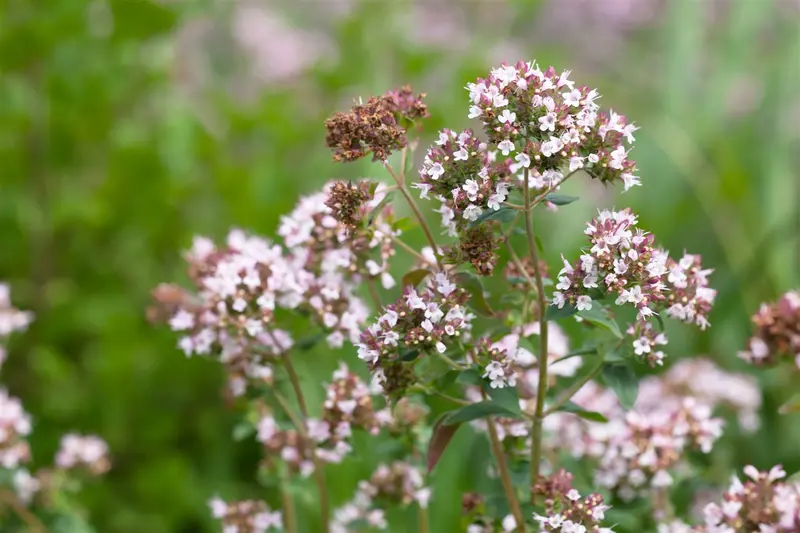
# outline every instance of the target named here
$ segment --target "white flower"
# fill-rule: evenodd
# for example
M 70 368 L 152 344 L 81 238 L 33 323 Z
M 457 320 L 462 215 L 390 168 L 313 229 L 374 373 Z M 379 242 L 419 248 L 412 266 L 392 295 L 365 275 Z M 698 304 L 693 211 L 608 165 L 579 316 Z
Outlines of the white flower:
M 582 295 L 577 298 L 576 307 L 578 311 L 591 310 L 592 306 L 592 298 L 587 295 Z
M 454 152 L 453 157 L 454 161 L 459 161 L 463 160 L 464 161 L 468 160 L 469 154 L 465 147 L 461 147 L 458 151 Z
M 482 113 L 482 111 L 480 107 L 474 105 L 470 106 L 468 117 L 470 119 L 479 117 Z
M 529 168 L 531 162 L 530 157 L 525 153 L 523 152 L 518 154 L 515 158 L 515 159 L 521 167 L 528 168 Z
M 566 497 L 572 501 L 576 501 L 580 499 L 581 497 L 579 492 L 575 489 L 571 489 L 571 490 L 567 492 Z
M 553 113 L 549 113 L 544 116 L 539 118 L 538 121 L 540 125 L 540 131 L 549 131 L 554 132 L 555 130 L 556 115 Z
M 436 162 L 428 169 L 427 173 L 432 179 L 437 180 L 443 175 L 445 171 L 441 163 Z
M 473 221 L 480 217 L 483 211 L 480 207 L 474 204 L 469 204 L 465 209 L 463 213 L 463 218 L 467 220 Z
M 507 139 L 506 139 L 498 143 L 498 147 L 501 151 L 504 156 L 508 156 L 511 151 L 512 153 L 515 149 L 514 143 Z
M 498 116 L 498 120 L 500 123 L 512 125 L 516 119 L 516 113 L 512 112 L 506 109 Z

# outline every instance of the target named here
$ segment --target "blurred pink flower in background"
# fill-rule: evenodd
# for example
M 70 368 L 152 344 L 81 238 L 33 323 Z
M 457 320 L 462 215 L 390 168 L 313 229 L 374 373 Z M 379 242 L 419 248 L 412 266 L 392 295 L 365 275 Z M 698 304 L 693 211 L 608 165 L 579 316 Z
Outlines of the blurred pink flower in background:
M 314 30 L 302 29 L 291 24 L 277 11 L 262 5 L 247 2 L 238 4 L 234 9 L 231 22 L 231 28 L 234 39 L 243 50 L 248 52 L 252 75 L 259 81 L 265 84 L 278 84 L 295 81 L 318 61 L 322 59 L 331 60 L 331 55 L 335 54 L 335 45 L 322 33 Z

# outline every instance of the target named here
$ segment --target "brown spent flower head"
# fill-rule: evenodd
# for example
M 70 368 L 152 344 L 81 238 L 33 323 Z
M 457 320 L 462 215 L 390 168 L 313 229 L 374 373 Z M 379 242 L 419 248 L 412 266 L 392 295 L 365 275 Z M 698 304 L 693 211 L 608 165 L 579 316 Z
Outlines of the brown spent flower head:
M 352 233 L 355 230 L 361 225 L 363 212 L 361 208 L 367 202 L 372 199 L 372 195 L 370 191 L 370 184 L 367 182 L 360 182 L 355 185 L 351 182 L 347 183 L 340 181 L 333 184 L 328 193 L 328 197 L 324 204 L 332 211 L 332 216 L 347 228 L 348 232 Z
M 800 291 L 789 291 L 776 302 L 763 304 L 757 314 L 752 317 L 752 321 L 755 326 L 754 336 L 749 340 L 747 351 L 739 352 L 741 358 L 755 365 L 770 365 L 775 364 L 782 358 L 792 358 L 800 369 Z
M 395 115 L 398 120 L 404 120 L 410 122 L 420 119 L 429 117 L 428 106 L 422 101 L 426 97 L 426 93 L 420 93 L 415 96 L 409 84 L 397 90 L 390 90 L 383 96 L 386 100 L 387 106 Z
M 367 102 L 355 105 L 349 112 L 337 112 L 326 121 L 326 145 L 334 151 L 333 157 L 335 161 L 351 162 L 364 157 L 370 152 L 373 156 L 373 161 L 385 161 L 392 152 L 404 148 L 407 144 L 406 130 L 402 123 L 414 122 L 414 119 L 428 117 L 427 106 L 422 102 L 423 94 L 414 97 L 410 87 L 405 87 L 397 91 L 391 91 L 379 97 L 371 97 Z
M 456 264 L 467 262 L 471 263 L 478 275 L 485 276 L 491 276 L 498 259 L 496 251 L 499 247 L 500 239 L 494 235 L 492 222 L 465 229 L 461 233 L 458 245 L 445 250 L 445 262 Z

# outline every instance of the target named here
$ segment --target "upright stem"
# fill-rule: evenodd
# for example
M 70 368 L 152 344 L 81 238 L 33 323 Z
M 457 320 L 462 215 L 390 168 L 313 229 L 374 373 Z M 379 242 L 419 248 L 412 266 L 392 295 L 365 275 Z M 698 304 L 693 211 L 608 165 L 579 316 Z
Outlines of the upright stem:
M 530 256 L 533 264 L 537 293 L 537 302 L 540 326 L 538 364 L 539 376 L 536 399 L 536 406 L 532 430 L 532 439 L 530 461 L 530 482 L 532 486 L 538 480 L 540 468 L 542 439 L 542 424 L 544 416 L 544 405 L 548 384 L 548 325 L 545 318 L 546 304 L 542 274 L 539 264 L 539 259 L 532 222 L 532 209 L 529 182 L 529 172 L 526 168 L 524 175 L 524 183 L 523 187 L 525 204 L 526 208 L 524 212 L 526 232 Z M 531 504 L 535 502 L 535 494 L 531 490 L 530 495 Z
M 599 375 L 603 365 L 603 359 L 598 356 L 598 361 L 590 372 L 590 373 L 574 383 L 545 411 L 543 416 L 545 417 L 560 409 L 565 404 L 587 383 Z
M 398 189 L 407 201 L 425 234 L 428 241 L 432 248 L 440 269 L 442 265 L 437 252 L 438 248 L 432 233 L 424 217 L 418 207 L 414 199 L 410 194 L 404 182 L 404 177 L 398 175 L 388 163 L 386 163 L 386 168 L 397 184 Z
M 378 293 L 373 279 L 367 279 L 367 284 L 369 293 L 375 307 L 375 312 L 380 313 L 383 307 L 381 303 L 380 297 Z
M 491 418 L 487 417 L 486 419 L 492 450 L 499 470 L 502 485 L 512 513 L 515 519 L 517 526 L 517 531 L 521 533 L 525 533 L 524 518 L 510 478 L 510 474 L 494 422 Z
M 284 365 L 287 371 L 292 387 L 297 399 L 303 418 L 307 420 L 308 416 L 307 406 L 298 377 L 287 351 L 283 355 Z
M 288 474 L 284 474 L 282 481 L 283 486 L 281 491 L 282 493 L 283 515 L 284 523 L 287 533 L 298 533 L 296 512 L 291 494 L 288 485 Z
M 418 506 L 418 533 L 429 533 L 429 523 L 427 509 L 422 507 L 423 506 Z
M 323 532 L 329 533 L 329 506 L 323 466 L 314 452 L 312 458 L 314 465 L 314 475 L 320 497 L 320 508 Z M 308 435 L 306 429 L 305 421 L 308 415 L 304 413 L 304 419 L 302 420 L 297 417 L 285 397 L 276 390 L 272 392 L 278 402 L 292 421 L 303 441 L 313 448 L 313 444 Z M 298 396 L 299 403 L 303 393 L 298 389 L 294 390 Z M 301 405 L 305 404 L 304 400 Z
M 0 503 L 4 503 L 8 505 L 26 525 L 28 531 L 32 533 L 46 533 L 45 526 L 38 517 L 29 510 L 18 498 L 12 491 L 3 489 L 0 493 Z

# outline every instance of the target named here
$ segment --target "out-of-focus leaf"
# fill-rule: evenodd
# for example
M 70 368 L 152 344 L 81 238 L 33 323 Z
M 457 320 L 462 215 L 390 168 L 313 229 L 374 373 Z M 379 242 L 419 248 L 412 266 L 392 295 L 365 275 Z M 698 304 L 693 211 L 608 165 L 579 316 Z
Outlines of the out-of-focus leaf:
M 626 409 L 631 409 L 635 403 L 638 396 L 638 389 L 639 385 L 637 376 L 629 366 L 624 364 L 604 364 L 602 371 L 602 376 L 604 381 L 615 393 L 620 401 L 621 405 Z
M 800 413 L 800 393 L 795 393 L 792 397 L 779 408 L 779 413 L 784 415 Z
M 434 469 L 439 460 L 460 426 L 460 424 L 449 424 L 443 423 L 446 417 L 442 417 L 434 426 L 433 433 L 429 443 L 427 458 L 427 469 L 429 474 Z
M 621 339 L 623 335 L 615 319 L 611 316 L 607 308 L 598 304 L 595 302 L 589 310 L 577 311 L 578 316 L 591 323 L 604 328 L 613 333 L 617 338 Z
M 460 372 L 456 380 L 458 383 L 481 386 L 484 382 L 480 372 L 475 368 L 471 368 L 466 370 L 455 372 Z
M 563 195 L 559 194 L 548 194 L 544 199 L 558 206 L 568 205 L 578 200 L 580 198 L 576 196 Z
M 492 416 L 500 416 L 512 418 L 520 418 L 520 413 L 509 409 L 503 405 L 491 400 L 488 400 L 468 405 L 450 412 L 442 422 L 448 424 L 458 424 Z
M 495 220 L 504 223 L 512 221 L 517 216 L 517 210 L 502 205 L 497 211 L 490 209 L 486 211 L 473 221 L 470 222 L 469 227 L 474 227 L 485 222 Z
M 479 278 L 470 272 L 459 272 L 453 276 L 456 285 L 466 290 L 471 296 L 469 304 L 473 309 L 486 316 L 492 316 L 495 314 L 493 310 L 486 300 L 482 283 Z
M 557 410 L 572 413 L 586 420 L 596 422 L 606 423 L 608 420 L 604 415 L 598 412 L 588 411 L 571 402 L 567 402 Z
M 295 343 L 294 348 L 300 351 L 307 351 L 311 349 L 317 345 L 321 341 L 325 338 L 325 333 L 317 333 L 317 334 L 306 336 L 301 338 Z
M 247 422 L 239 422 L 234 428 L 232 433 L 232 437 L 234 441 L 239 442 L 243 441 L 251 436 L 255 434 L 255 427 L 251 423 Z
M 519 395 L 516 387 L 512 387 L 492 388 L 487 386 L 487 389 L 492 401 L 504 407 L 510 411 L 517 413 L 521 412 L 519 404 Z
M 419 350 L 415 349 L 407 349 L 400 353 L 399 357 L 401 361 L 408 362 L 414 361 L 420 354 Z
M 403 287 L 410 286 L 416 287 L 426 276 L 430 274 L 430 271 L 426 269 L 417 269 L 409 272 L 405 274 L 402 278 L 401 283 Z
M 366 222 L 367 226 L 371 226 L 382 211 L 391 201 L 395 191 L 389 191 L 384 197 L 378 204 L 369 214 Z
M 554 304 L 547 307 L 545 314 L 545 319 L 548 321 L 556 321 L 573 315 L 577 313 L 577 308 L 566 302 L 562 308 L 560 308 Z
M 409 217 L 402 217 L 393 223 L 392 227 L 394 230 L 403 232 L 412 229 L 418 225 L 416 222 Z

